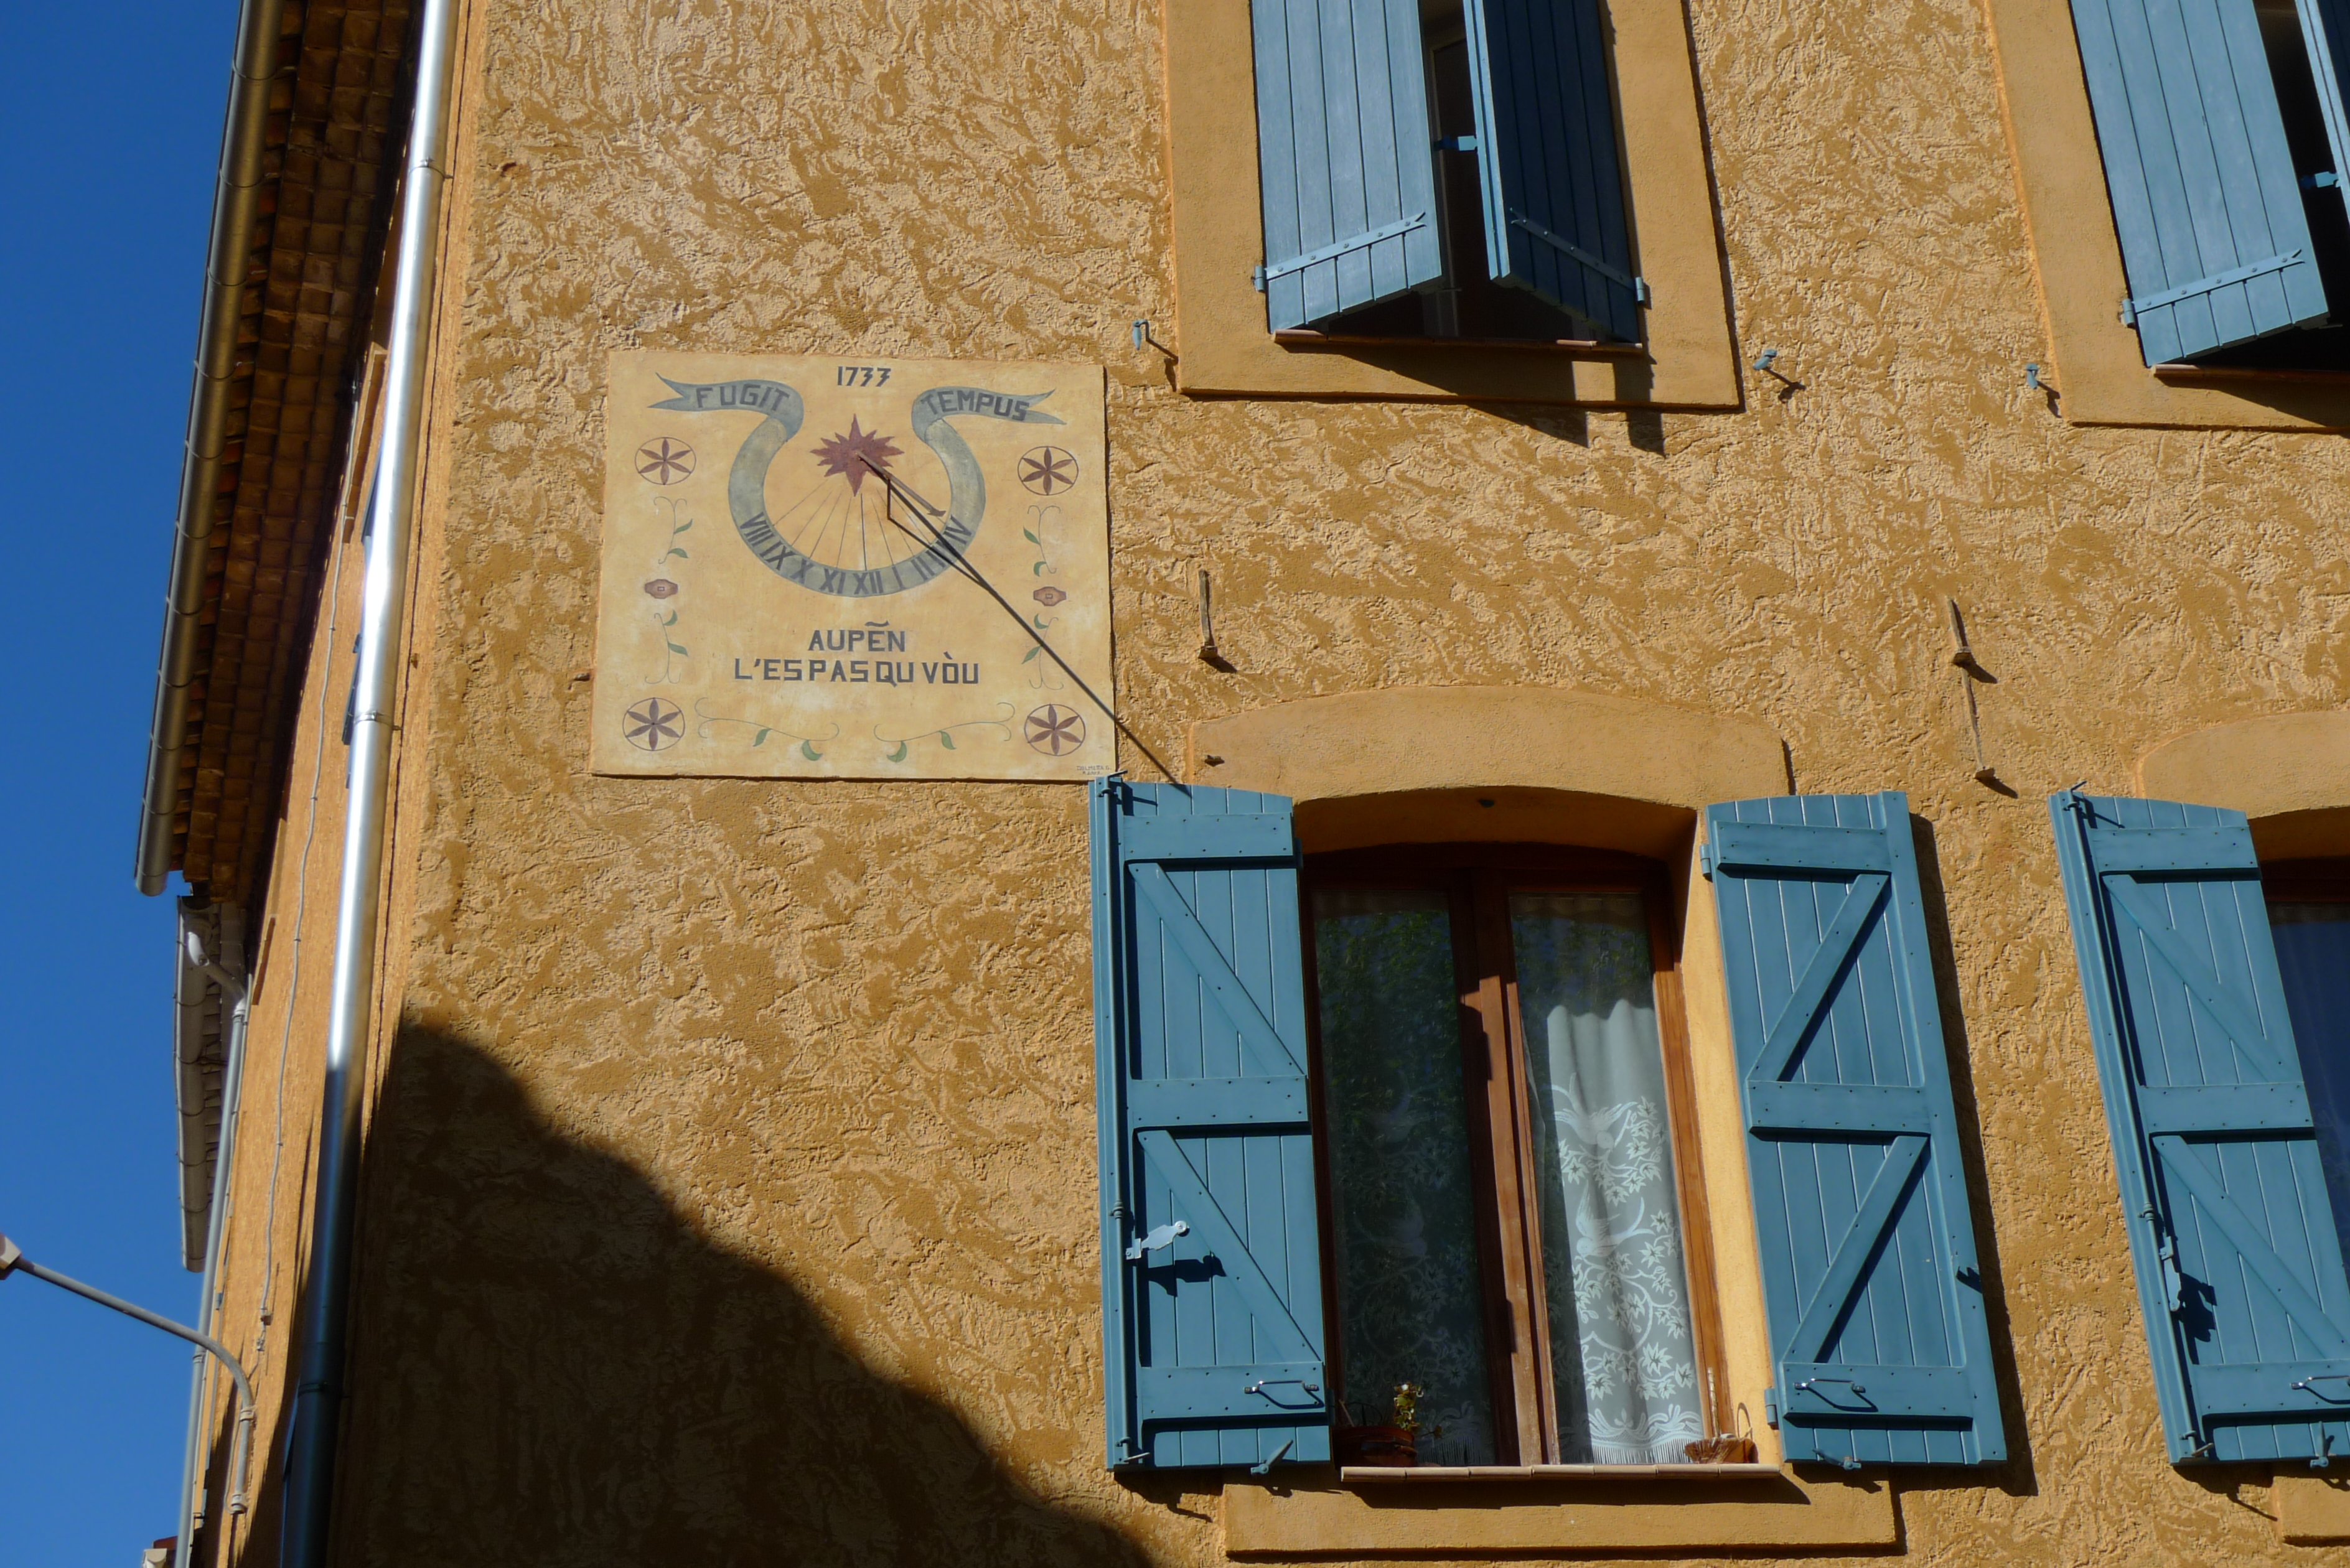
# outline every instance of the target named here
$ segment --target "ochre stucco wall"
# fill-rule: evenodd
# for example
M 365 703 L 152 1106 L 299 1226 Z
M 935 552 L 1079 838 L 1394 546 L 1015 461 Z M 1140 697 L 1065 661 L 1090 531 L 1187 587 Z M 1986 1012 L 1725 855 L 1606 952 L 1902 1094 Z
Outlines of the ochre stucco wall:
M 2276 1541 L 2262 1472 L 2178 1473 L 2165 1462 L 2042 795 L 2074 781 L 2127 794 L 2141 753 L 2199 725 L 2342 701 L 2350 448 L 2328 437 L 2071 428 L 2022 383 L 2043 330 L 1983 16 L 1970 0 L 1805 6 L 1692 0 L 1693 35 L 1742 358 L 1767 346 L 1800 390 L 1764 382 L 1733 415 L 1183 399 L 1127 323 L 1171 320 L 1158 6 L 1118 1 L 761 5 L 474 0 L 453 296 L 463 309 L 444 361 L 416 717 L 426 755 L 401 842 L 406 990 L 370 1126 L 359 1381 L 341 1536 L 350 1563 L 1215 1562 L 1219 1500 L 1195 1478 L 1119 1482 L 1101 1468 L 1088 912 L 1081 793 L 1056 786 L 621 781 L 586 770 L 606 353 L 626 348 L 1102 359 L 1107 365 L 1118 701 L 1155 752 L 1180 759 L 1191 722 L 1299 697 L 1407 685 L 1562 685 L 1753 719 L 1785 738 L 1802 791 L 1904 789 L 1927 822 L 1956 971 L 1946 980 L 1962 1115 L 1981 1129 L 1984 1271 L 2012 1372 L 2005 1470 L 1898 1485 L 1906 1554 L 1931 1563 L 2314 1562 Z M 1982 743 L 2012 795 L 1977 784 L 1957 675 L 1945 662 L 1944 596 L 1960 599 L 1983 664 Z M 1225 674 L 1196 660 L 1195 570 L 1213 572 Z

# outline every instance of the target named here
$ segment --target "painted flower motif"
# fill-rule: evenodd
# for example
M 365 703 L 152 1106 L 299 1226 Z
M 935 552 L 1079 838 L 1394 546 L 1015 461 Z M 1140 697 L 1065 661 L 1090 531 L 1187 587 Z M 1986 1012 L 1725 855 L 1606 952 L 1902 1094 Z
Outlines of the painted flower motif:
M 667 599 L 679 592 L 679 585 L 667 578 L 655 578 L 643 584 L 643 591 L 657 600 Z
M 1032 597 L 1038 602 L 1047 607 L 1056 607 L 1065 601 L 1068 596 L 1062 588 L 1050 585 L 1035 588 Z

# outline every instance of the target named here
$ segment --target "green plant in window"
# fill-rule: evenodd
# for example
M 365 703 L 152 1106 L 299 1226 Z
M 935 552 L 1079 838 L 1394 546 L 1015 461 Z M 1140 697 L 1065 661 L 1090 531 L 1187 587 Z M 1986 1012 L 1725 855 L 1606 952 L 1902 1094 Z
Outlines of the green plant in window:
M 1425 1391 L 1420 1386 L 1406 1381 L 1396 1386 L 1393 1399 L 1393 1425 L 1408 1433 L 1416 1433 L 1419 1428 L 1419 1402 Z

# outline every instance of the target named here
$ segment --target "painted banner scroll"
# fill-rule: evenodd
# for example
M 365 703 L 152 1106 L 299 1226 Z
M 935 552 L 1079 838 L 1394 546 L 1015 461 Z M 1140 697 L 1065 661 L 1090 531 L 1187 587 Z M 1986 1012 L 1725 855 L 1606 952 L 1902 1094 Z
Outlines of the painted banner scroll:
M 1080 780 L 1112 771 L 1117 747 L 1110 722 L 1036 642 L 1041 637 L 1106 700 L 1111 700 L 1102 372 L 1097 365 L 622 352 L 610 358 L 605 516 L 593 725 L 593 771 L 619 775 Z M 956 566 L 973 566 L 1018 613 L 1020 624 Z

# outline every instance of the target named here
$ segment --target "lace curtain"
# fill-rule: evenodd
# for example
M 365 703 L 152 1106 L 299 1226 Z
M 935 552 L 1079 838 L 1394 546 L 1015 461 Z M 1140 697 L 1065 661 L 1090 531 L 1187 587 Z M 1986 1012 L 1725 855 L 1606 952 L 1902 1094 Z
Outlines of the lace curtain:
M 1647 923 L 1642 900 L 1633 894 L 1517 894 L 1509 902 L 1534 1123 L 1551 1346 L 1563 1458 L 1568 1463 L 1682 1463 L 1683 1445 L 1703 1436 Z
M 1447 899 L 1440 892 L 1317 891 L 1314 905 L 1325 1093 L 1329 1122 L 1343 1420 L 1360 1425 L 1387 1425 L 1399 1383 L 1419 1386 L 1422 1463 L 1490 1464 L 1494 1458 L 1454 961 Z
M 1314 896 L 1324 1087 L 1328 1116 L 1342 1421 L 1386 1425 L 1397 1384 L 1419 1386 L 1422 1463 L 1492 1464 L 1495 1449 L 1453 940 L 1447 898 L 1440 892 L 1324 889 Z M 1534 1116 L 1544 1276 L 1562 1457 L 1569 1462 L 1681 1462 L 1683 1445 L 1702 1436 L 1647 925 L 1638 895 L 1520 894 L 1509 902 Z

